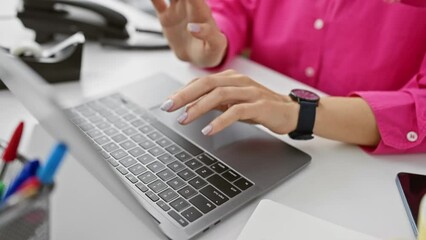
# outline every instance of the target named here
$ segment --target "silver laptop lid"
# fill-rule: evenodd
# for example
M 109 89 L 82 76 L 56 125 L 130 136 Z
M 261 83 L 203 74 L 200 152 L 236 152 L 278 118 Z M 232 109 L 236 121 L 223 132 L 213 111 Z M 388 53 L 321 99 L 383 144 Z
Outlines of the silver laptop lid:
M 142 218 L 146 213 L 141 204 L 118 176 L 101 157 L 89 141 L 72 122 L 68 120 L 67 115 L 57 103 L 53 88 L 51 87 L 34 71 L 17 58 L 11 56 L 0 50 L 0 78 L 11 91 L 33 115 L 39 122 L 54 138 L 67 144 L 70 150 L 71 155 L 76 159 L 111 192 L 131 210 L 137 217 Z

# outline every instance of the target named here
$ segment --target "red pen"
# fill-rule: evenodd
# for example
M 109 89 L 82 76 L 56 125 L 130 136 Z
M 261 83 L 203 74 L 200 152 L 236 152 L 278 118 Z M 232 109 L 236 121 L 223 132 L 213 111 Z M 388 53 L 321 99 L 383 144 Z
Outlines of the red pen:
M 7 167 L 9 163 L 16 159 L 18 147 L 20 142 L 24 126 L 24 122 L 20 122 L 12 136 L 7 147 L 5 149 L 2 156 L 3 163 L 0 173 L 0 180 L 3 180 L 5 174 L 7 170 Z

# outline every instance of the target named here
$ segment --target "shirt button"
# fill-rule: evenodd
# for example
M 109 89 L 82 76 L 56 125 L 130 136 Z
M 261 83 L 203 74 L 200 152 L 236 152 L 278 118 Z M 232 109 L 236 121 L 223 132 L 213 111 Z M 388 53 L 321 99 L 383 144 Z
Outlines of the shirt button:
M 305 75 L 308 77 L 313 77 L 315 75 L 315 71 L 313 67 L 307 67 L 305 70 Z
M 418 137 L 418 134 L 416 132 L 412 131 L 410 131 L 409 133 L 408 131 L 406 138 L 407 136 L 407 140 L 410 142 L 414 142 L 417 141 Z
M 324 21 L 321 19 L 316 19 L 314 23 L 314 28 L 317 30 L 321 30 L 324 26 Z

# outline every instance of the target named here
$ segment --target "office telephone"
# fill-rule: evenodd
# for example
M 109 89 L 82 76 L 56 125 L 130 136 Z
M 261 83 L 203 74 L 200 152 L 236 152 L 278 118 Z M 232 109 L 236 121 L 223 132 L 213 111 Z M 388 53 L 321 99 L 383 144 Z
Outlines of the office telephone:
M 58 34 L 67 35 L 71 35 L 77 32 L 83 32 L 86 38 L 99 41 L 104 44 L 128 48 L 153 49 L 161 49 L 169 47 L 164 39 L 161 32 L 157 31 L 138 29 L 133 29 L 128 27 L 128 20 L 122 13 L 105 6 L 100 3 L 84 0 L 22 0 L 22 5 L 17 15 L 25 27 L 35 30 L 36 36 L 36 42 L 41 43 L 49 42 Z M 139 40 L 137 35 L 142 33 L 155 35 L 157 41 L 151 42 L 144 40 Z M 134 41 L 134 35 L 138 39 Z

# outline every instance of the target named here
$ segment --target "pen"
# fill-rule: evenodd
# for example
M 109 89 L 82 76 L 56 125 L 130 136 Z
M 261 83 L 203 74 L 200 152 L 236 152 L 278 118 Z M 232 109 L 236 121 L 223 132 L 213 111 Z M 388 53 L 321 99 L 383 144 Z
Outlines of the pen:
M 41 183 L 45 185 L 53 183 L 53 178 L 57 170 L 57 169 L 62 161 L 66 152 L 67 152 L 67 148 L 65 144 L 63 143 L 58 143 L 54 148 L 44 167 L 40 168 L 37 174 L 37 176 Z
M 8 206 L 16 204 L 35 195 L 39 192 L 40 186 L 41 185 L 37 177 L 31 177 L 25 181 L 15 194 L 11 195 L 7 200 L 2 202 L 2 206 Z
M 3 153 L 2 159 L 3 161 L 3 165 L 0 172 L 0 179 L 1 181 L 4 177 L 5 173 L 6 173 L 8 164 L 13 161 L 16 157 L 17 155 L 17 151 L 21 138 L 24 126 L 24 122 L 20 122 L 12 136 L 7 147 L 6 148 Z
M 0 200 L 2 198 L 5 186 L 3 182 L 0 181 Z
M 40 165 L 39 161 L 37 160 L 33 160 L 26 163 L 20 173 L 10 185 L 6 192 L 3 199 L 5 200 L 10 196 L 17 191 L 20 186 L 29 178 L 36 175 L 38 169 Z

